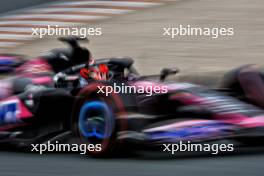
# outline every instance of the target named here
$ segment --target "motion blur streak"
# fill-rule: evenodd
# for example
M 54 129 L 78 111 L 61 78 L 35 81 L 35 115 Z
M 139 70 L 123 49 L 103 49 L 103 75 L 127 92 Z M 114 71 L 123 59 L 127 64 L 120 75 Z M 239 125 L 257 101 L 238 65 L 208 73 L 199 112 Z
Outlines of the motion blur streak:
M 105 28 L 109 31 L 101 38 L 93 39 L 94 56 L 99 57 L 122 55 L 128 55 L 138 59 L 136 63 L 141 71 L 145 74 L 157 73 L 161 65 L 170 67 L 175 65 L 188 72 L 201 71 L 220 71 L 208 76 L 208 72 L 201 76 L 215 83 L 224 71 L 244 64 L 253 63 L 263 64 L 264 54 L 263 50 L 264 0 L 210 0 L 199 0 L 195 1 L 183 0 L 182 1 L 158 8 L 136 14 L 127 15 L 104 23 L 100 27 Z M 4 148 L 0 153 L 0 175 L 23 175 L 28 176 L 61 175 L 65 176 L 70 175 L 121 175 L 152 175 L 191 175 L 220 176 L 224 175 L 263 176 L 263 170 L 264 152 L 262 148 L 241 148 L 242 152 L 234 151 L 238 155 L 210 157 L 196 157 L 188 154 L 174 156 L 157 156 L 152 153 L 139 154 L 134 157 L 103 160 L 98 159 L 82 158 L 75 154 L 48 154 L 41 158 L 38 154 L 5 151 Z M 183 24 L 219 24 L 234 25 L 237 33 L 232 39 L 215 40 L 195 38 L 178 38 L 172 41 L 162 38 L 162 27 L 175 22 Z M 32 56 L 36 56 L 44 50 L 57 47 L 57 41 L 52 40 L 36 41 L 32 44 L 22 45 L 12 50 L 14 46 L 21 43 L 21 39 L 14 42 L 13 37 L 8 39 L 0 39 L 0 51 L 11 51 Z M 66 9 L 63 13 L 69 12 L 76 13 L 75 9 L 80 8 L 79 12 L 121 14 L 134 11 L 130 9 L 111 9 L 95 8 L 87 9 L 76 7 Z M 29 27 L 36 25 L 29 23 L 17 25 L 14 20 L 12 25 L 5 23 L 0 28 L 1 33 L 13 32 L 25 35 Z M 41 9 L 38 13 L 60 13 L 63 8 L 56 7 L 57 9 Z M 2 2 L 0 9 L 4 7 L 7 2 L 11 5 L 23 2 L 16 0 L 14 4 L 11 0 Z M 191 79 L 198 82 L 202 80 L 197 73 L 197 79 Z M 184 79 L 189 75 L 182 75 Z

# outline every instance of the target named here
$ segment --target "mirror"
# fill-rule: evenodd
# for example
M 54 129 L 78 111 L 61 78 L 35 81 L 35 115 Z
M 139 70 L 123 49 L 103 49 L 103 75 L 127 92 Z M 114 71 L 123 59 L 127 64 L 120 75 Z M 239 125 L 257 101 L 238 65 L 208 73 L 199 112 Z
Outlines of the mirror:
M 163 68 L 160 73 L 160 80 L 163 81 L 167 78 L 167 76 L 176 74 L 180 71 L 179 70 L 178 68 Z

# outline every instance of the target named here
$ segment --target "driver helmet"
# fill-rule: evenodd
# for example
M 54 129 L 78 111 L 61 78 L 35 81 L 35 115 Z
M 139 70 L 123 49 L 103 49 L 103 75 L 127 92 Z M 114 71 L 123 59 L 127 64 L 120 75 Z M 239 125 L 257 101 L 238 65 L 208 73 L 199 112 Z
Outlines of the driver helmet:
M 80 74 L 83 78 L 87 79 L 91 79 L 89 78 L 100 81 L 104 81 L 108 80 L 109 76 L 109 69 L 107 65 L 105 64 L 101 64 L 93 66 L 92 65 L 94 64 L 89 64 L 88 69 L 87 67 L 83 68 L 80 70 Z M 95 62 L 94 59 L 93 62 Z

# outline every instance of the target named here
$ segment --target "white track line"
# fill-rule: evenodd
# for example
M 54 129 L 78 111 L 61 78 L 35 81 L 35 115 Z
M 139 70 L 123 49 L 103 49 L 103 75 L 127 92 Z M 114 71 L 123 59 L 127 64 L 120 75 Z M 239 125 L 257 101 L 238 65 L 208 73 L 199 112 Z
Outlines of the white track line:
M 0 47 L 7 48 L 19 45 L 19 42 L 1 42 L 0 40 Z
M 10 39 L 25 40 L 30 40 L 31 36 L 32 35 L 23 35 L 9 34 L 0 34 L 0 39 Z
M 57 26 L 55 25 L 62 26 L 72 26 L 78 24 L 75 22 L 59 22 L 59 19 L 57 23 L 57 21 L 38 21 L 24 20 L 22 21 L 0 21 L 0 28 L 2 24 L 3 25 L 27 25 L 46 26 L 48 25 L 53 26 Z
M 29 13 L 33 12 L 34 13 L 44 13 L 61 12 L 87 12 L 98 13 L 115 14 L 125 14 L 131 12 L 135 11 L 134 10 L 130 10 L 114 9 L 97 8 L 55 8 L 49 7 L 51 8 L 45 8 L 33 9 L 28 11 Z
M 89 19 L 93 20 L 100 19 L 109 18 L 105 16 L 99 16 L 85 15 L 87 16 L 79 15 L 75 15 L 59 14 L 28 14 L 26 15 L 16 15 L 1 17 L 0 18 L 1 19 L 7 20 L 12 19 L 22 19 L 22 20 L 26 18 L 30 18 L 35 19 L 33 18 L 45 19 L 49 18 L 50 19 L 72 19 L 76 20 L 83 19 Z
M 60 5 L 67 6 L 84 5 L 97 5 L 112 6 L 123 7 L 121 6 L 138 7 L 150 7 L 160 5 L 164 4 L 163 3 L 149 2 L 140 2 L 122 1 L 75 1 L 71 2 L 64 2 L 56 4 L 53 5 L 55 6 Z
M 31 28 L 27 28 L 13 27 L 0 27 L 0 32 L 32 32 Z

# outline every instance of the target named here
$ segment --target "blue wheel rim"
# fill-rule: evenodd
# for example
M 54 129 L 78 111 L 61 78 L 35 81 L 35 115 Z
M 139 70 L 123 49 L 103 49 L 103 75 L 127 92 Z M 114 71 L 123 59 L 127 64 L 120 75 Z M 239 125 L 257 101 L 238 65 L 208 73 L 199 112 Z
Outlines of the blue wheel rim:
M 112 111 L 107 104 L 101 101 L 94 101 L 90 102 L 85 102 L 82 106 L 80 110 L 79 118 L 79 122 L 78 124 L 80 132 L 82 136 L 88 139 L 91 138 L 100 139 L 104 139 L 108 138 L 112 135 L 114 124 L 113 112 Z

